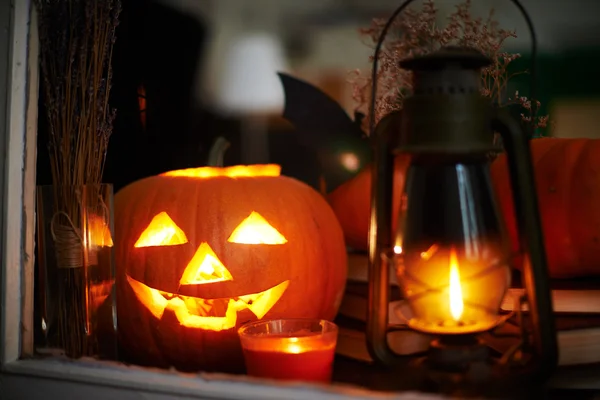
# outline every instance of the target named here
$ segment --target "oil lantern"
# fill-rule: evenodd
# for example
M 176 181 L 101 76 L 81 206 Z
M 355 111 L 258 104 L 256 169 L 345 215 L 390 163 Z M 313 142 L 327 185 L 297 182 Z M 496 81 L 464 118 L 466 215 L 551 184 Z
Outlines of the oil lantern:
M 548 377 L 557 365 L 558 353 L 550 290 L 527 133 L 519 123 L 480 94 L 481 69 L 490 64 L 490 60 L 473 48 L 444 47 L 436 52 L 402 61 L 399 67 L 413 72 L 413 94 L 404 100 L 403 110 L 386 115 L 376 126 L 371 118 L 374 159 L 371 216 L 369 239 L 369 303 L 367 336 L 368 348 L 374 360 L 388 366 L 403 366 L 423 372 L 424 382 L 433 383 L 443 390 L 467 390 L 473 388 L 507 387 L 509 382 L 539 382 Z M 502 313 L 500 306 L 510 285 L 512 261 L 506 233 L 490 178 L 489 155 L 493 149 L 493 131 L 501 135 L 508 159 L 522 254 L 522 282 L 525 292 L 510 314 Z M 407 328 L 435 336 L 425 354 L 408 356 L 395 354 L 387 343 L 389 290 L 389 272 L 392 265 L 396 271 L 399 285 L 412 313 L 407 319 Z M 397 152 L 409 153 L 411 158 L 401 199 L 397 232 L 391 232 L 393 177 L 393 159 Z M 502 354 L 492 350 L 488 342 L 510 318 L 520 321 L 513 346 Z M 393 20 L 408 4 L 409 0 L 395 11 L 381 34 L 374 58 L 370 116 L 375 114 L 378 51 Z M 517 1 L 513 1 L 523 12 L 530 27 L 534 44 L 532 58 L 535 58 L 535 38 L 530 19 Z M 528 313 L 521 312 L 523 304 L 528 306 Z

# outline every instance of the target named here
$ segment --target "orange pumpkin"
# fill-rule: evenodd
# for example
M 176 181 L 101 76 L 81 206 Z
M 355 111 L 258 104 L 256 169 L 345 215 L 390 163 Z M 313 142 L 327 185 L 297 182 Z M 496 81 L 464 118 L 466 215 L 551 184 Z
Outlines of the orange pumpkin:
M 370 163 L 358 174 L 352 179 L 338 187 L 328 195 L 328 200 L 332 207 L 343 229 L 347 245 L 357 250 L 368 250 L 368 235 L 370 215 L 371 189 L 372 168 Z M 400 196 L 403 189 L 405 178 L 405 173 L 410 162 L 410 157 L 406 155 L 399 155 L 395 157 L 394 170 L 394 204 L 399 204 Z M 393 214 L 393 225 L 392 229 L 395 230 L 398 209 L 394 207 Z
M 140 180 L 122 189 L 115 197 L 115 249 L 119 311 L 119 334 L 123 352 L 135 362 L 160 366 L 173 366 L 182 370 L 209 370 L 232 371 L 243 369 L 243 360 L 236 328 L 246 321 L 286 317 L 334 319 L 341 301 L 346 281 L 346 254 L 342 230 L 333 212 L 321 195 L 307 185 L 291 178 L 282 176 L 278 165 L 257 165 L 222 168 L 207 167 L 173 171 Z
M 600 274 L 600 140 L 579 139 L 541 138 L 531 141 L 532 160 L 535 173 L 537 191 L 549 271 L 553 278 L 569 278 Z M 511 239 L 513 251 L 518 251 L 517 233 L 512 194 L 505 155 L 500 155 L 492 164 L 491 171 L 495 188 Z

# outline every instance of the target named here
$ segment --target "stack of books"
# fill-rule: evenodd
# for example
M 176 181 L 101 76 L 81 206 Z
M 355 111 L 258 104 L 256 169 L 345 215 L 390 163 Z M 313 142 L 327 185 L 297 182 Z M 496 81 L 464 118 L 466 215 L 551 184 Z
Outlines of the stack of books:
M 559 366 L 600 363 L 600 279 L 587 279 L 582 281 L 562 281 L 552 282 L 552 295 L 558 333 L 559 351 Z M 367 278 L 368 259 L 366 254 L 358 253 L 349 253 L 348 281 L 346 290 L 336 322 L 340 328 L 337 347 L 337 354 L 367 362 L 373 362 L 367 350 L 365 337 L 368 293 Z M 388 344 L 397 354 L 408 354 L 417 353 L 427 350 L 431 340 L 431 336 L 408 330 L 388 332 Z M 390 271 L 390 283 L 389 324 L 397 326 L 406 323 L 406 318 L 410 318 L 410 309 L 406 301 L 401 298 L 394 271 Z M 509 289 L 501 307 L 503 311 L 511 311 L 515 303 L 513 299 L 523 293 L 523 289 Z M 504 352 L 514 343 L 514 339 L 498 339 L 486 338 L 486 342 L 497 351 Z M 504 332 L 518 332 L 520 327 L 509 321 L 500 329 Z M 525 306 L 523 311 L 528 312 Z

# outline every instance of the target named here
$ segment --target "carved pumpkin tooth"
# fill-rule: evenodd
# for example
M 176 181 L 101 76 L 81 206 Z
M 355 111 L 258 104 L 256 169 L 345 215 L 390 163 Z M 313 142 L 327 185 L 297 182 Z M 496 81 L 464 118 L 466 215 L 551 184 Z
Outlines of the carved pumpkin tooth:
M 252 304 L 248 304 L 248 308 L 258 319 L 262 319 L 271 309 L 279 300 L 289 285 L 290 281 L 285 281 L 280 284 L 259 294 L 255 301 L 252 302 Z

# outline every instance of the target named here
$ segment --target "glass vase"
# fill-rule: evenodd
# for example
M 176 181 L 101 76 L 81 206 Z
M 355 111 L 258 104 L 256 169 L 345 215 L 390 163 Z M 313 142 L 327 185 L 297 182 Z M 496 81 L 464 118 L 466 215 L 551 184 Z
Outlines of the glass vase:
M 98 184 L 75 186 L 60 186 L 54 185 L 37 187 L 37 233 L 36 298 L 36 349 L 38 353 L 60 351 L 72 359 L 87 356 L 108 359 L 117 359 L 117 326 L 114 252 L 112 237 L 114 231 L 113 214 L 113 188 L 111 184 Z

